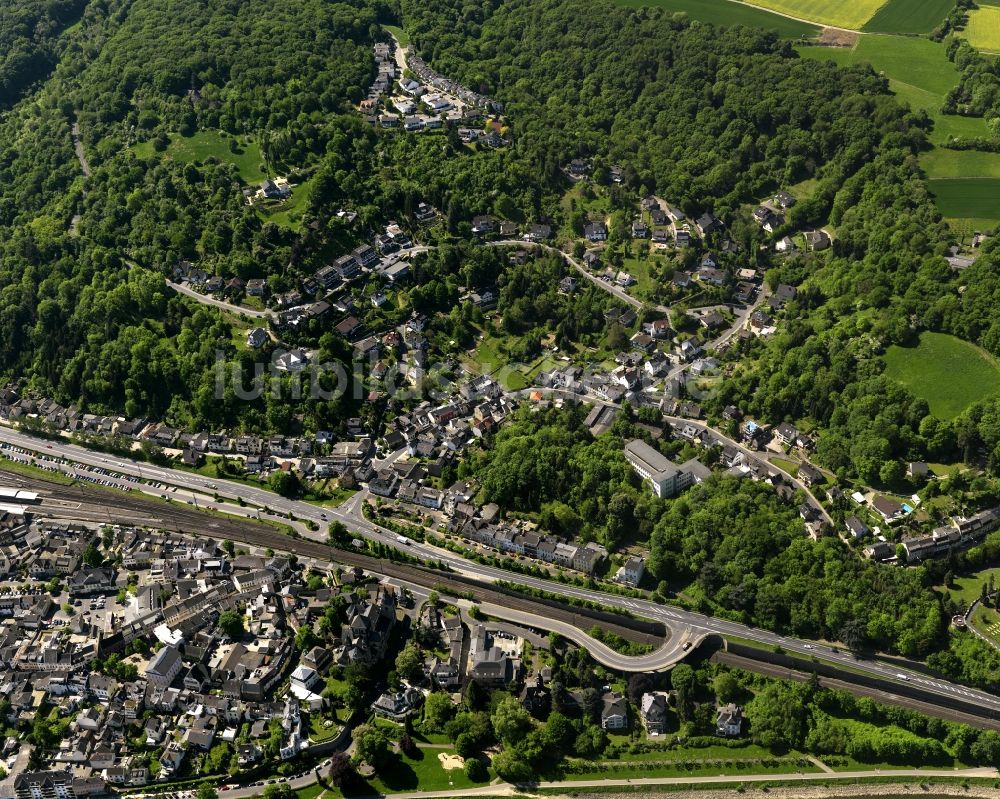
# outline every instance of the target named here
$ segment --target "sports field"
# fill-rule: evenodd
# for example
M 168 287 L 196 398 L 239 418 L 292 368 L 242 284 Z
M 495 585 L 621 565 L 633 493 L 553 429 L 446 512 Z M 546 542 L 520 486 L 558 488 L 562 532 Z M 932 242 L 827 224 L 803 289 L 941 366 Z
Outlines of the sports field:
M 1000 7 L 993 5 L 981 5 L 970 12 L 964 35 L 972 45 L 979 49 L 994 52 L 1000 52 Z
M 754 4 L 785 14 L 826 25 L 854 30 L 860 30 L 875 14 L 886 0 L 754 0 Z M 914 0 L 901 0 L 901 2 L 914 2 Z
M 954 6 L 953 0 L 888 0 L 861 29 L 867 32 L 911 34 L 929 33 L 941 23 Z
M 933 415 L 943 419 L 953 418 L 975 402 L 1000 392 L 1000 367 L 990 354 L 973 344 L 946 334 L 926 332 L 921 335 L 918 346 L 912 347 L 890 346 L 885 355 L 886 375 L 906 387 L 915 395 L 926 400 Z
M 684 12 L 692 20 L 723 26 L 739 25 L 776 31 L 781 37 L 789 39 L 813 38 L 820 32 L 817 26 L 784 17 L 731 0 L 615 0 L 618 5 L 635 8 L 642 7 L 650 7 L 661 8 L 669 12 Z

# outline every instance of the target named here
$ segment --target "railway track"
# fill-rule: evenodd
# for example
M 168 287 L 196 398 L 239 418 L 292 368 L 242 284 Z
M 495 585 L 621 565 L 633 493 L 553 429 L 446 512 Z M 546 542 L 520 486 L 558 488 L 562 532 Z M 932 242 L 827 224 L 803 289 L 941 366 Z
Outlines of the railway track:
M 557 619 L 587 631 L 599 620 L 568 602 L 563 606 L 487 586 L 444 570 L 377 557 L 285 534 L 267 525 L 237 518 L 228 518 L 178 505 L 173 505 L 135 495 L 77 484 L 70 486 L 34 477 L 27 477 L 0 469 L 0 483 L 31 487 L 40 494 L 41 504 L 34 509 L 48 518 L 91 519 L 96 522 L 155 527 L 202 538 L 226 539 L 251 546 L 292 553 L 299 557 L 342 564 L 418 585 Z M 666 639 L 666 631 L 656 634 L 640 629 L 638 624 L 623 615 L 621 624 L 601 619 L 602 626 L 628 640 L 653 646 L 661 645 Z

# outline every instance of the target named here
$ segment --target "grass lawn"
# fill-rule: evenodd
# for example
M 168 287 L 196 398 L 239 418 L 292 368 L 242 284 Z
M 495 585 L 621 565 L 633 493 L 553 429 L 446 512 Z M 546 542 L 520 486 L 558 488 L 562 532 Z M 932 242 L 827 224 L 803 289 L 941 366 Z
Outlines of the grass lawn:
M 5 456 L 0 456 L 0 470 L 16 473 L 28 477 L 34 477 L 64 485 L 71 485 L 75 482 L 70 476 L 60 471 L 51 472 L 33 465 L 9 459 Z
M 982 586 L 988 583 L 991 574 L 996 585 L 1000 585 L 1000 567 L 986 569 L 971 575 L 955 577 L 951 587 L 937 586 L 938 591 L 948 590 L 955 601 L 964 601 L 968 606 L 981 595 Z
M 161 155 L 185 163 L 203 161 L 212 155 L 222 161 L 236 164 L 242 178 L 247 184 L 258 183 L 267 176 L 260 170 L 263 160 L 258 143 L 251 137 L 236 137 L 238 144 L 237 152 L 231 152 L 229 143 L 233 138 L 223 136 L 218 130 L 200 131 L 189 137 L 172 134 L 167 148 Z M 153 157 L 157 155 L 150 140 L 135 146 L 134 149 L 138 157 Z
M 855 30 L 859 30 L 871 19 L 883 4 L 885 0 L 756 0 L 755 4 L 785 14 L 822 24 Z M 909 0 L 901 0 L 904 4 Z
M 796 476 L 799 468 L 799 464 L 790 460 L 779 458 L 772 458 L 771 461 L 774 465 L 783 470 L 792 476 Z
M 409 43 L 409 39 L 408 35 L 401 27 L 392 25 L 383 25 L 382 27 L 396 38 L 400 46 L 404 47 L 408 47 Z
M 341 488 L 335 485 L 329 485 L 335 481 L 327 481 L 327 485 L 323 486 L 321 490 L 321 499 L 311 498 L 308 495 L 305 497 L 306 501 L 326 507 L 338 507 L 352 497 L 357 492 L 354 490 Z
M 980 5 L 969 13 L 968 22 L 964 34 L 965 38 L 976 48 L 989 51 L 1000 51 L 1000 7 L 993 5 Z
M 954 5 L 953 0 L 888 0 L 862 28 L 867 32 L 890 33 L 911 33 L 916 34 L 929 33 L 943 21 Z
M 995 610 L 990 608 L 986 608 L 981 605 L 976 608 L 969 618 L 970 624 L 978 631 L 984 635 L 995 647 L 1000 648 L 1000 614 Z
M 624 258 L 623 263 L 624 270 L 633 276 L 636 282 L 630 290 L 636 297 L 656 301 L 654 294 L 654 280 L 651 275 L 652 271 L 661 265 L 660 260 L 651 256 L 644 259 L 636 258 Z
M 744 6 L 731 0 L 616 0 L 618 5 L 629 7 L 650 7 L 661 8 L 668 12 L 684 12 L 693 20 L 725 26 L 740 25 L 776 31 L 781 37 L 789 39 L 812 38 L 819 34 L 819 28 L 811 24 L 783 17 L 758 8 Z M 771 5 L 768 3 L 760 3 L 757 5 Z
M 295 795 L 297 799 L 314 799 L 324 793 L 325 788 L 318 782 L 295 791 Z
M 454 755 L 454 750 L 442 749 L 419 749 L 412 758 L 406 755 L 399 755 L 391 758 L 389 764 L 378 771 L 377 775 L 368 780 L 346 795 L 369 796 L 383 793 L 388 794 L 406 791 L 447 791 L 452 788 L 457 789 L 471 788 L 477 785 L 466 777 L 462 769 L 445 770 L 438 756 L 439 752 Z M 494 776 L 491 770 L 490 779 Z
M 292 186 L 292 194 L 290 198 L 271 205 L 256 204 L 255 207 L 265 221 L 271 221 L 277 224 L 296 230 L 301 229 L 302 215 L 306 208 L 311 191 L 312 179 Z
M 925 332 L 916 347 L 891 346 L 885 355 L 886 374 L 928 402 L 931 413 L 943 419 L 953 418 L 974 402 L 1000 392 L 1000 368 L 992 356 L 975 345 L 945 334 Z
M 314 742 L 322 742 L 334 738 L 340 730 L 341 725 L 336 721 L 325 719 L 320 713 L 310 714 L 310 725 L 309 738 Z
M 964 219 L 981 228 L 987 229 L 1000 224 L 1000 178 L 982 177 L 962 177 L 960 178 L 932 179 L 928 181 L 929 189 L 935 198 L 939 210 L 946 219 Z

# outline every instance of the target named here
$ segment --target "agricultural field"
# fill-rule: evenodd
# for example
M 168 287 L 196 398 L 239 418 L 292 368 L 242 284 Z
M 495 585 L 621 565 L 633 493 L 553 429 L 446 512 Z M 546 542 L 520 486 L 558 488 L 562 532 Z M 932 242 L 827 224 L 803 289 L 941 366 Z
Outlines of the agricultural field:
M 756 0 L 755 4 L 777 12 L 824 25 L 859 31 L 876 13 L 886 0 Z M 916 0 L 898 0 L 906 6 Z
M 942 148 L 935 148 L 921 155 L 920 162 L 929 179 L 959 178 L 969 176 L 985 178 L 1000 178 L 1000 155 L 970 150 L 961 151 Z
M 964 35 L 972 45 L 979 49 L 994 52 L 1000 52 L 1000 7 L 993 5 L 986 5 L 980 4 L 977 8 L 970 12 Z
M 978 229 L 988 229 L 1000 224 L 1000 178 L 961 177 L 963 178 L 929 179 L 929 187 L 943 216 L 948 220 L 964 220 Z
M 644 7 L 661 8 L 668 12 L 682 12 L 687 14 L 690 19 L 723 26 L 739 25 L 776 31 L 781 37 L 788 39 L 815 38 L 819 32 L 819 26 L 780 16 L 758 8 L 744 5 L 736 0 L 616 0 L 618 5 L 635 8 Z
M 913 108 L 925 110 L 935 123 L 930 137 L 933 143 L 944 143 L 950 138 L 971 138 L 988 135 L 986 125 L 983 119 L 941 114 L 940 109 L 945 95 L 958 84 L 959 74 L 953 63 L 948 59 L 943 45 L 924 38 L 896 36 L 861 36 L 854 48 L 799 47 L 798 52 L 802 57 L 820 60 L 831 60 L 842 66 L 866 63 L 889 79 L 890 89 L 902 100 L 910 103 Z M 1000 158 L 995 159 L 1000 166 Z
M 933 415 L 943 419 L 952 419 L 973 403 L 1000 392 L 1000 366 L 990 354 L 973 344 L 946 334 L 927 332 L 922 334 L 916 347 L 890 346 L 885 355 L 886 375 L 907 388 L 915 395 L 926 400 Z
M 263 160 L 258 143 L 250 137 L 237 137 L 236 153 L 229 148 L 232 138 L 223 136 L 219 131 L 200 131 L 191 136 L 186 137 L 175 134 L 170 136 L 170 142 L 165 151 L 158 154 L 185 163 L 201 161 L 213 156 L 224 162 L 233 163 L 238 168 L 242 180 L 249 184 L 259 183 L 266 177 L 261 170 Z M 155 157 L 157 153 L 153 146 L 153 141 L 137 144 L 133 149 L 138 157 L 144 158 Z
M 888 0 L 862 28 L 865 32 L 911 34 L 928 34 L 943 21 L 954 5 L 953 0 Z
M 958 82 L 959 74 L 953 63 L 947 59 L 944 46 L 928 39 L 898 36 L 862 36 L 854 48 L 846 49 L 802 46 L 797 49 L 802 57 L 833 61 L 842 66 L 866 63 L 889 78 L 890 89 L 902 100 L 910 103 L 912 107 L 926 111 L 935 124 L 929 138 L 936 145 L 942 145 L 951 139 L 974 138 L 989 135 L 984 119 L 942 114 L 940 110 L 944 97 Z M 990 228 L 1000 221 L 1000 154 L 971 151 L 957 151 L 935 146 L 921 155 L 920 162 L 930 181 L 930 187 L 941 213 L 957 231 Z

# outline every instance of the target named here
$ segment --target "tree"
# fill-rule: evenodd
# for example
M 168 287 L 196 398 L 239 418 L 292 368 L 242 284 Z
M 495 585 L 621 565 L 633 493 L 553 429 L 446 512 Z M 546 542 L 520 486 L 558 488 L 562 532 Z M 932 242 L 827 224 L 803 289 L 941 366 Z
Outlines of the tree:
M 718 702 L 722 704 L 728 704 L 737 700 L 741 692 L 739 682 L 731 672 L 721 672 L 715 678 L 713 682 L 713 686 Z
M 464 764 L 464 772 L 466 777 L 473 782 L 485 782 L 489 776 L 487 767 L 478 757 L 467 758 Z
M 204 782 L 198 786 L 197 793 L 197 799 L 218 799 L 218 793 L 214 785 L 210 783 Z
M 372 725 L 362 725 L 355 730 L 353 738 L 355 746 L 357 760 L 366 763 L 374 768 L 378 768 L 383 765 L 388 755 L 388 740 L 383 732 L 379 728 Z
M 245 632 L 244 619 L 243 615 L 235 610 L 226 610 L 221 613 L 217 622 L 217 627 L 226 635 L 231 639 L 235 641 L 241 639 Z
M 466 758 L 470 758 L 478 753 L 479 747 L 475 737 L 469 733 L 463 731 L 455 740 L 456 753 L 461 757 Z
M 395 669 L 400 679 L 412 682 L 416 681 L 422 677 L 424 660 L 421 650 L 414 641 L 409 641 L 399 653 L 395 660 Z
M 293 497 L 298 495 L 301 489 L 301 485 L 298 478 L 294 472 L 290 470 L 283 470 L 279 469 L 274 471 L 268 479 L 268 484 L 271 490 L 285 497 Z
M 449 695 L 442 692 L 434 692 L 428 695 L 424 703 L 424 725 L 434 732 L 441 732 L 454 715 L 454 705 Z
M 577 737 L 574 743 L 574 750 L 577 756 L 587 759 L 595 759 L 602 753 L 607 745 L 607 736 L 604 730 L 600 727 L 594 724 L 587 724 Z
M 679 718 L 683 721 L 687 721 L 691 718 L 694 696 L 693 697 L 696 680 L 694 670 L 687 663 L 680 663 L 674 667 L 671 673 L 671 684 L 676 693 L 676 705 Z
M 263 799 L 290 799 L 295 794 L 287 783 L 276 783 L 278 784 L 268 785 L 264 790 L 263 795 Z
M 534 775 L 533 769 L 515 749 L 508 748 L 493 757 L 492 763 L 495 771 L 502 779 L 515 784 L 529 781 L 533 779 Z
M 590 721 L 599 721 L 602 708 L 602 699 L 600 694 L 594 687 L 588 687 L 582 692 L 581 701 L 581 708 L 583 712 L 584 718 Z
M 850 650 L 853 654 L 861 654 L 866 650 L 869 644 L 867 628 L 865 624 L 859 619 L 849 619 L 841 628 L 839 634 L 839 638 Z
M 328 774 L 328 778 L 331 784 L 336 787 L 341 788 L 350 783 L 355 775 L 354 767 L 348 755 L 344 752 L 337 752 L 331 757 Z
M 577 733 L 571 721 L 565 716 L 557 712 L 551 712 L 542 729 L 542 739 L 547 748 L 555 752 L 564 752 L 573 742 Z
M 310 650 L 318 644 L 320 640 L 313 630 L 310 624 L 302 624 L 296 632 L 295 642 L 296 648 L 301 652 L 306 652 Z
M 91 541 L 83 552 L 82 559 L 87 566 L 94 567 L 98 567 L 102 565 L 104 561 L 103 557 L 95 542 Z
M 508 695 L 503 697 L 493 711 L 492 716 L 493 729 L 498 739 L 506 746 L 510 746 L 522 740 L 532 726 L 532 720 L 530 714 L 516 698 Z
M 655 675 L 645 672 L 638 672 L 629 676 L 627 687 L 628 698 L 634 704 L 638 704 L 641 700 L 643 694 L 656 690 L 658 680 Z
M 203 773 L 208 774 L 216 774 L 222 772 L 229 758 L 230 752 L 229 744 L 221 742 L 214 745 L 209 751 L 205 757 L 203 764 Z
M 767 684 L 748 705 L 746 712 L 751 724 L 753 741 L 759 745 L 780 750 L 786 750 L 800 747 L 805 737 L 806 721 L 806 704 L 803 697 L 798 694 L 795 687 L 791 687 L 783 683 L 773 682 Z
M 401 752 L 409 756 L 414 755 L 418 748 L 411 735 L 404 733 L 399 740 L 399 748 Z

